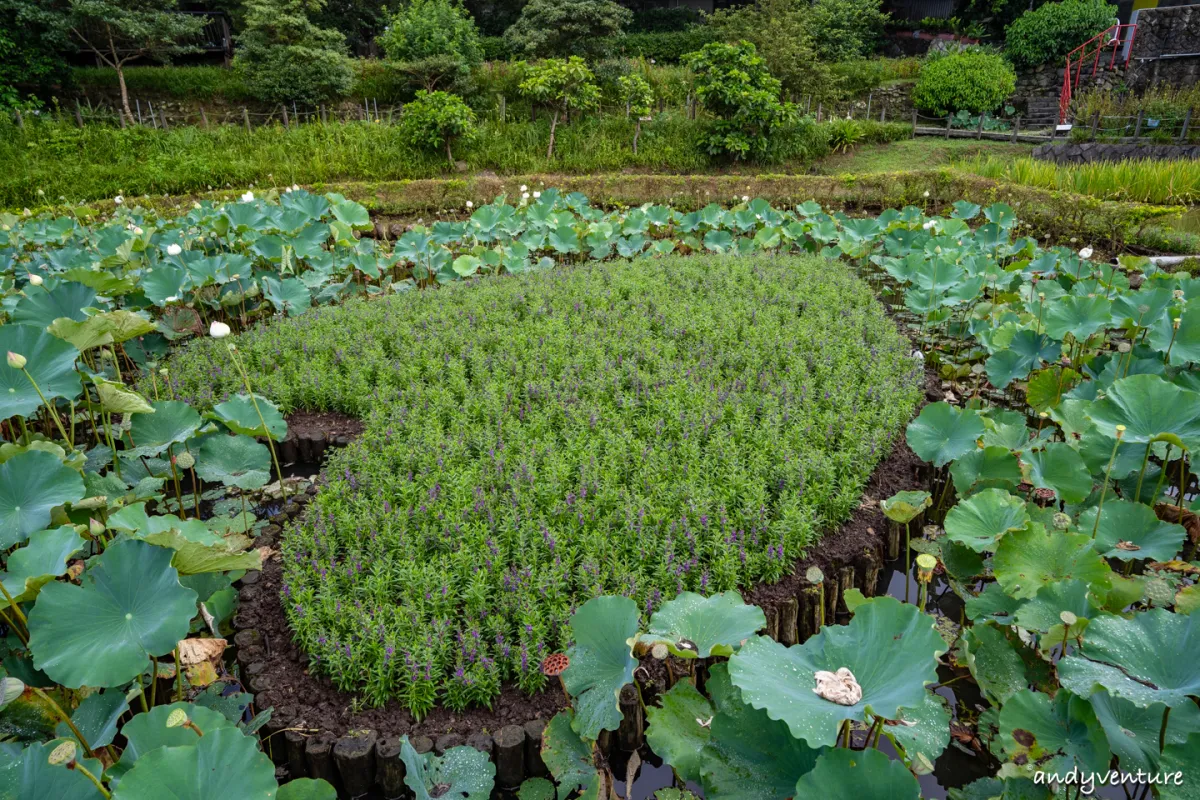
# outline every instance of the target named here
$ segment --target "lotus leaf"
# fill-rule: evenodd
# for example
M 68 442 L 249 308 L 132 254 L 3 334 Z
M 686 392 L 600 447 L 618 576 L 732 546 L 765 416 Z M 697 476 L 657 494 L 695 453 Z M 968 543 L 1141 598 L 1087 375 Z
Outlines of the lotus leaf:
M 49 763 L 49 756 L 63 740 L 56 740 L 47 742 L 31 744 L 23 750 L 6 753 L 0 752 L 0 800 L 103 800 L 103 796 L 81 772 Z M 82 763 L 95 776 L 103 773 L 103 765 L 95 759 L 82 759 Z
M 646 740 L 653 752 L 665 761 L 684 780 L 700 782 L 704 765 L 703 750 L 710 740 L 711 733 L 709 725 L 715 713 L 711 703 L 688 680 L 678 682 L 660 698 L 660 704 L 647 708 L 646 717 L 647 723 Z
M 14 352 L 26 358 L 25 371 L 16 369 L 6 363 L 0 364 L 0 420 L 18 415 L 28 417 L 34 414 L 42 404 L 37 389 L 50 401 L 59 398 L 73 399 L 81 393 L 80 376 L 74 371 L 79 352 L 74 346 L 51 335 L 44 330 L 31 325 L 9 324 L 0 326 L 0 353 Z M 25 372 L 37 382 L 36 390 Z
M 227 800 L 234 797 L 271 797 L 277 788 L 273 763 L 259 750 L 257 738 L 246 735 L 236 728 L 222 727 L 199 736 L 189 730 L 194 740 L 188 745 L 159 747 L 143 755 L 121 779 L 113 794 L 113 800 L 157 800 L 168 797 L 184 800 Z
M 80 500 L 84 497 L 84 484 L 79 472 L 63 465 L 59 457 L 52 453 L 39 450 L 30 450 L 10 458 L 0 465 L 0 550 L 26 541 L 31 534 L 47 527 L 51 521 L 51 512 L 55 507 Z
M 1039 523 L 1030 523 L 1024 529 L 1007 533 L 999 542 L 993 561 L 993 567 L 997 580 L 1008 594 L 1019 599 L 1032 599 L 1042 588 L 1052 583 L 1076 579 L 1090 583 L 1094 590 L 1106 590 L 1110 582 L 1111 570 L 1094 550 L 1090 536 L 1061 532 L 1049 532 Z
M 1029 521 L 1024 502 L 1002 489 L 995 488 L 984 490 L 956 504 L 947 514 L 945 520 L 945 530 L 950 540 L 966 546 L 977 552 L 994 551 L 998 542 L 1007 532 L 1023 528 Z
M 1124 699 L 1112 696 L 1102 690 L 1090 696 L 1090 702 L 1105 733 L 1112 751 L 1119 759 L 1119 768 L 1128 771 L 1139 769 L 1156 772 L 1160 759 L 1159 746 L 1165 707 L 1157 702 L 1143 709 Z M 1169 713 L 1165 739 L 1166 746 L 1185 744 L 1189 736 L 1200 731 L 1200 710 L 1193 704 L 1183 704 Z
M 984 425 L 978 413 L 972 410 L 956 408 L 944 402 L 924 406 L 917 418 L 907 427 L 907 443 L 919 457 L 940 467 L 976 448 L 976 442 L 984 433 Z
M 7 559 L 6 571 L 0 574 L 5 591 L 18 603 L 27 602 L 34 599 L 43 585 L 66 572 L 70 557 L 84 547 L 85 543 L 73 526 L 66 525 L 55 529 L 36 532 L 31 535 L 28 544 L 10 553 Z M 7 602 L 3 602 L 3 607 L 7 607 Z
M 295 778 L 280 786 L 276 796 L 276 800 L 337 800 L 337 793 L 334 787 L 324 780 L 308 778 Z
M 1079 529 L 1087 533 L 1095 532 L 1094 547 L 1104 558 L 1114 558 L 1125 561 L 1147 559 L 1158 561 L 1168 561 L 1176 556 L 1183 544 L 1187 532 L 1182 526 L 1160 520 L 1149 506 L 1120 499 L 1113 499 L 1106 502 L 1101 510 L 1089 509 L 1080 516 Z
M 198 431 L 202 423 L 199 413 L 185 402 L 173 400 L 151 402 L 153 413 L 141 413 L 133 416 L 130 430 L 130 434 L 135 446 L 132 452 L 139 457 L 157 456 L 175 445 L 184 443 Z
M 954 461 L 950 468 L 955 490 L 960 497 L 967 497 L 973 493 L 987 489 L 1015 490 L 1021 480 L 1021 474 L 1017 457 L 1008 448 L 999 446 L 988 446 L 967 453 Z
M 218 436 L 208 437 L 203 441 L 197 453 L 196 472 L 205 481 L 218 482 L 225 486 L 235 486 L 244 490 L 258 489 L 266 485 L 270 479 L 271 460 L 268 448 L 247 435 Z
M 917 780 L 902 763 L 891 760 L 881 751 L 870 748 L 861 751 L 839 748 L 827 752 L 819 758 L 813 771 L 800 778 L 795 787 L 795 797 L 812 797 L 824 800 L 862 800 L 866 798 L 888 798 L 892 800 L 920 800 L 920 786 Z
M 735 590 L 707 597 L 690 592 L 684 592 L 661 606 L 651 617 L 648 632 L 637 636 L 639 645 L 648 646 L 658 643 L 665 644 L 674 656 L 685 658 L 702 658 L 731 655 L 747 639 L 766 626 L 765 614 L 756 606 L 747 605 Z
M 1200 800 L 1200 785 L 1195 778 L 1195 765 L 1200 762 L 1200 733 L 1192 733 L 1184 743 L 1171 745 L 1165 748 L 1159 763 L 1159 770 L 1172 777 L 1159 787 L 1159 800 Z
M 1007 761 L 1020 766 L 1031 778 L 1034 770 L 1063 775 L 1075 768 L 1087 772 L 1105 772 L 1111 759 L 1107 738 L 1089 702 L 1066 691 L 1059 691 L 1052 700 L 1048 695 L 1027 689 L 1023 689 L 1007 698 L 1000 710 L 999 722 L 1000 726 L 999 746 Z
M 416 800 L 431 800 L 435 797 L 457 800 L 485 800 L 490 797 L 494 786 L 495 768 L 488 755 L 472 747 L 460 746 L 449 748 L 441 757 L 430 754 L 418 754 L 409 742 L 407 736 L 402 736 L 400 741 L 402 747 L 400 757 L 405 765 L 404 783 L 414 794 Z
M 238 395 L 213 407 L 212 418 L 221 422 L 234 433 L 252 437 L 269 435 L 274 441 L 281 441 L 287 436 L 287 424 L 277 406 L 262 396 L 255 394 L 253 400 L 246 393 Z M 266 424 L 265 430 L 263 424 L 264 419 Z
M 604 596 L 590 600 L 579 608 L 571 618 L 571 628 L 575 645 L 568 653 L 570 665 L 561 675 L 567 691 L 574 699 L 575 717 L 571 726 L 584 740 L 595 741 L 602 730 L 615 730 L 623 717 L 618 706 L 618 696 L 622 688 L 631 681 L 638 662 L 633 656 L 630 642 L 637 632 L 637 607 L 631 599 L 617 596 Z
M 951 714 L 945 698 L 928 690 L 922 704 L 913 708 L 902 709 L 899 719 L 886 721 L 880 729 L 892 742 L 910 765 L 919 758 L 931 764 L 940 756 L 949 744 Z
M 558 800 L 565 800 L 577 789 L 581 791 L 580 798 L 590 800 L 605 800 L 600 794 L 601 777 L 593 762 L 592 746 L 581 738 L 574 730 L 574 712 L 569 708 L 555 715 L 546 726 L 543 735 L 541 755 L 547 767 L 558 785 Z
M 901 524 L 908 524 L 932 504 L 932 498 L 928 492 L 920 491 L 902 491 L 881 502 L 881 508 L 888 519 Z
M 1087 412 L 1100 431 L 1111 437 L 1115 435 L 1117 425 L 1125 425 L 1123 441 L 1130 444 L 1146 444 L 1166 434 L 1173 438 L 1169 440 L 1192 451 L 1200 441 L 1200 393 L 1182 389 L 1155 375 L 1142 374 L 1123 378 L 1112 385 L 1104 398 L 1093 403 Z
M 129 710 L 129 705 L 123 692 L 116 690 L 108 690 L 87 695 L 71 715 L 72 722 L 93 749 L 112 743 L 117 733 L 119 720 L 122 715 Z M 56 726 L 56 735 L 66 738 L 73 738 L 73 733 L 64 721 Z

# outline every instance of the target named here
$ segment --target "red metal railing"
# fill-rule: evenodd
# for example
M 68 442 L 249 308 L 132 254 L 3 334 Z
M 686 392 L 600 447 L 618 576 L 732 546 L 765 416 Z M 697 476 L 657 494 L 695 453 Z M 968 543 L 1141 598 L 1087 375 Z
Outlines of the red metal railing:
M 1060 99 L 1059 120 L 1060 124 L 1065 123 L 1067 119 L 1070 103 L 1074 93 L 1083 78 L 1094 76 L 1099 69 L 1115 69 L 1119 59 L 1122 67 L 1128 65 L 1137 28 L 1136 24 L 1119 24 L 1114 25 L 1086 42 L 1068 54 Z M 1084 75 L 1084 71 L 1090 61 L 1090 72 Z M 1102 65 L 1102 60 L 1107 60 L 1107 64 Z

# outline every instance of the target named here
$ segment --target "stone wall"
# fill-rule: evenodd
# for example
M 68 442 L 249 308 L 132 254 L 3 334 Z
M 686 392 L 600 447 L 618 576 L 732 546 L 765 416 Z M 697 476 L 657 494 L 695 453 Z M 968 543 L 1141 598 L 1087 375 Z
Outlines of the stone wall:
M 1033 158 L 1059 164 L 1078 164 L 1136 159 L 1171 160 L 1200 160 L 1200 145 L 1179 145 L 1096 143 L 1071 143 L 1069 144 L 1047 144 L 1038 146 L 1032 153 Z
M 1132 47 L 1128 85 L 1138 91 L 1156 83 L 1166 83 L 1177 86 L 1186 86 L 1200 81 L 1200 56 L 1176 58 L 1159 58 L 1170 55 L 1200 53 L 1200 4 L 1179 7 L 1146 9 L 1139 12 L 1135 39 Z

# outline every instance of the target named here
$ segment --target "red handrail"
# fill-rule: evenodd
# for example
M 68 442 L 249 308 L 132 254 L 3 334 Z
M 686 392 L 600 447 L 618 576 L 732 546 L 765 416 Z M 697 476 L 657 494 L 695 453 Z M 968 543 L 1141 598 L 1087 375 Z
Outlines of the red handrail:
M 1067 54 L 1062 90 L 1060 97 L 1059 124 L 1066 122 L 1072 97 L 1080 82 L 1084 66 L 1088 61 L 1092 61 L 1090 76 L 1094 76 L 1100 67 L 1101 55 L 1107 50 L 1112 49 L 1107 69 L 1114 69 L 1117 63 L 1118 53 L 1124 49 L 1122 67 L 1127 66 L 1132 52 L 1132 46 L 1137 28 L 1137 24 L 1118 24 L 1110 27 Z

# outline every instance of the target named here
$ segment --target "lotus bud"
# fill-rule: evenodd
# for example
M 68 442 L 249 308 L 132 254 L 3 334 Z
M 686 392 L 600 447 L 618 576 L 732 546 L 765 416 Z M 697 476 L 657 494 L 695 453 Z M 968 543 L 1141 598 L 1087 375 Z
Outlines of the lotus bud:
M 922 553 L 916 558 L 917 568 L 917 577 L 919 582 L 926 583 L 930 582 L 937 565 L 937 560 L 933 555 L 926 553 Z
M 528 191 L 528 186 L 523 184 L 520 186 L 520 190 L 523 194 L 524 193 Z
M 142 228 L 138 226 L 134 226 L 131 231 L 137 236 L 142 236 L 144 232 Z
M 124 203 L 124 199 L 122 195 L 117 195 L 114 199 L 114 205 L 120 205 Z
M 1173 291 L 1174 299 L 1183 299 L 1185 292 L 1181 289 L 1177 289 Z
M 113 354 L 111 350 L 107 348 L 102 348 L 100 351 L 100 356 L 102 360 L 108 361 L 113 359 Z
M 173 243 L 167 246 L 166 252 L 170 256 L 177 256 L 181 254 L 182 250 L 181 246 L 177 244 Z
M 27 363 L 26 359 L 23 355 L 9 351 L 7 353 L 7 360 L 8 366 L 14 369 L 24 369 Z
M 31 285 L 36 286 L 42 286 L 44 282 L 43 276 L 32 273 L 28 273 L 28 281 Z
M 159 370 L 159 375 L 165 378 L 169 375 L 169 369 L 164 367 Z
M 1057 512 L 1053 515 L 1052 522 L 1054 529 L 1061 531 L 1065 531 L 1068 530 L 1071 524 L 1071 518 L 1068 514 L 1061 512 Z
M 253 192 L 249 191 L 240 196 L 241 201 L 246 203 L 253 202 L 255 198 Z
M 89 518 L 88 528 L 89 532 L 93 538 L 98 538 L 103 534 L 106 529 L 104 524 L 94 518 Z
M 48 760 L 50 764 L 56 766 L 67 765 L 75 760 L 76 750 L 76 744 L 74 740 L 66 740 L 54 748 L 51 752 Z
M 227 324 L 217 321 L 213 321 L 210 326 L 210 336 L 217 339 L 225 338 L 227 336 L 231 333 L 231 329 Z
M 174 728 L 182 726 L 188 722 L 188 717 L 187 712 L 180 708 L 175 708 L 169 715 L 166 721 L 166 728 Z
M 930 192 L 927 190 L 923 192 L 923 197 L 927 199 L 930 197 Z
M 1081 259 L 1088 259 L 1092 256 L 1094 251 L 1091 246 L 1086 246 L 1079 251 L 1079 255 Z
M 474 205 L 472 201 L 468 200 L 469 201 L 466 201 L 465 205 L 467 209 L 470 209 L 474 207 Z
M 195 457 L 189 452 L 185 451 L 177 455 L 175 459 L 177 466 L 185 470 L 190 469 L 195 465 Z

